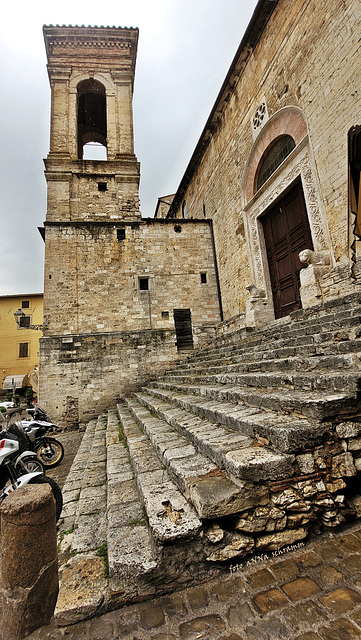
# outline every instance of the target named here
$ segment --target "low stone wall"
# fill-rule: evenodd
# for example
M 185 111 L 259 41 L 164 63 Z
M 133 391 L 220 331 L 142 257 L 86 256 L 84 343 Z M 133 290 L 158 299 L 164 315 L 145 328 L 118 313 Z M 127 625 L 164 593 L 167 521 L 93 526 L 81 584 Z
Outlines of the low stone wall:
M 272 552 L 305 539 L 311 529 L 323 527 L 331 528 L 339 526 L 349 519 L 361 516 L 361 497 L 353 492 L 352 485 L 361 469 L 361 423 L 353 422 L 343 422 L 336 427 L 335 437 L 306 452 L 295 455 L 295 475 L 275 482 L 267 482 L 263 484 L 263 493 L 257 497 L 257 485 L 249 485 L 248 492 L 250 508 L 224 521 L 214 521 L 205 533 L 208 542 L 214 543 L 214 550 L 208 554 L 207 560 L 217 562 L 237 559 L 264 552 Z M 252 494 L 255 498 L 252 505 Z
M 171 330 L 150 330 L 146 331 L 120 332 L 78 335 L 54 336 L 41 338 L 41 350 L 39 390 L 39 404 L 44 407 L 54 422 L 63 428 L 74 429 L 98 415 L 110 406 L 125 393 L 161 373 L 178 358 L 175 340 L 175 332 Z
M 85 423 L 113 405 L 123 395 L 161 374 L 178 360 L 186 357 L 187 353 L 177 352 L 175 330 L 169 329 L 74 335 L 52 336 L 41 337 L 40 355 L 39 404 L 44 407 L 53 421 L 63 428 L 76 429 L 80 424 Z M 214 326 L 193 328 L 195 347 L 200 347 L 208 342 L 214 336 L 215 330 Z

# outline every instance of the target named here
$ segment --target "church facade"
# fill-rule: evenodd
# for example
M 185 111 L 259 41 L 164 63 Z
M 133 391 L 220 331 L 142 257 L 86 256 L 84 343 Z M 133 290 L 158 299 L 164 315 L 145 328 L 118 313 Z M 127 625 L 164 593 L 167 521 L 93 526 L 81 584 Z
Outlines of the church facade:
M 236 328 L 262 326 L 297 311 L 359 289 L 357 254 L 360 200 L 361 139 L 359 135 L 361 112 L 359 27 L 361 10 L 357 0 L 336 0 L 331 3 L 312 0 L 260 0 L 234 59 L 200 139 L 175 195 L 160 198 L 154 219 L 142 219 L 139 209 L 138 187 L 140 170 L 133 148 L 132 98 L 138 33 L 136 29 L 77 27 L 44 27 L 52 101 L 50 152 L 44 164 L 49 193 L 45 235 L 44 333 L 40 348 L 40 403 L 44 400 L 51 416 L 71 428 L 97 414 L 122 394 L 163 370 L 193 348 L 205 345 L 218 334 Z M 106 160 L 86 160 L 85 149 L 90 142 L 104 148 Z

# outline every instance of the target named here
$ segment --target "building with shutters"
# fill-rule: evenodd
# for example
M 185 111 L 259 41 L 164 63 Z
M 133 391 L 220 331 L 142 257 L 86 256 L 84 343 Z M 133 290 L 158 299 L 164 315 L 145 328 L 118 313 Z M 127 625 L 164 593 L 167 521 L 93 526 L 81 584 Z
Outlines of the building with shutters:
M 43 314 L 43 294 L 39 293 L 20 295 L 6 295 L 0 296 L 0 355 L 1 389 L 5 382 L 8 389 L 13 376 L 18 376 L 17 380 L 20 386 L 31 386 L 27 376 L 38 366 L 39 358 L 39 339 L 42 334 L 41 330 L 34 330 L 29 327 L 42 324 Z M 20 308 L 24 314 L 18 327 L 14 314 Z

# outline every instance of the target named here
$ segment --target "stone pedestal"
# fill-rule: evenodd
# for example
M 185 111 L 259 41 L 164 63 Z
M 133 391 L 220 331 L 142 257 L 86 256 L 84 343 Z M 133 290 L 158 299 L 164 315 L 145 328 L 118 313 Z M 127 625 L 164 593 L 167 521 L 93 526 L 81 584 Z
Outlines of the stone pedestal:
M 38 628 L 49 623 L 55 607 L 58 591 L 58 567 L 55 510 L 55 502 L 49 485 L 27 485 L 18 489 L 1 504 L 1 542 L 2 592 L 2 613 L 0 625 L 0 636 L 2 640 L 20 640 Z

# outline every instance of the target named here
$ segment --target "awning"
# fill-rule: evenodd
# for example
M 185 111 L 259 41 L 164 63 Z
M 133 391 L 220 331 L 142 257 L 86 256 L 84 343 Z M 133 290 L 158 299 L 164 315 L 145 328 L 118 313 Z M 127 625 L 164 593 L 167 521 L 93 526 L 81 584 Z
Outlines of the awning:
M 19 375 L 11 375 L 6 377 L 3 383 L 3 389 L 8 389 L 12 391 L 14 383 L 16 388 L 20 388 L 27 387 L 28 385 L 28 375 L 26 374 L 23 374 Z

